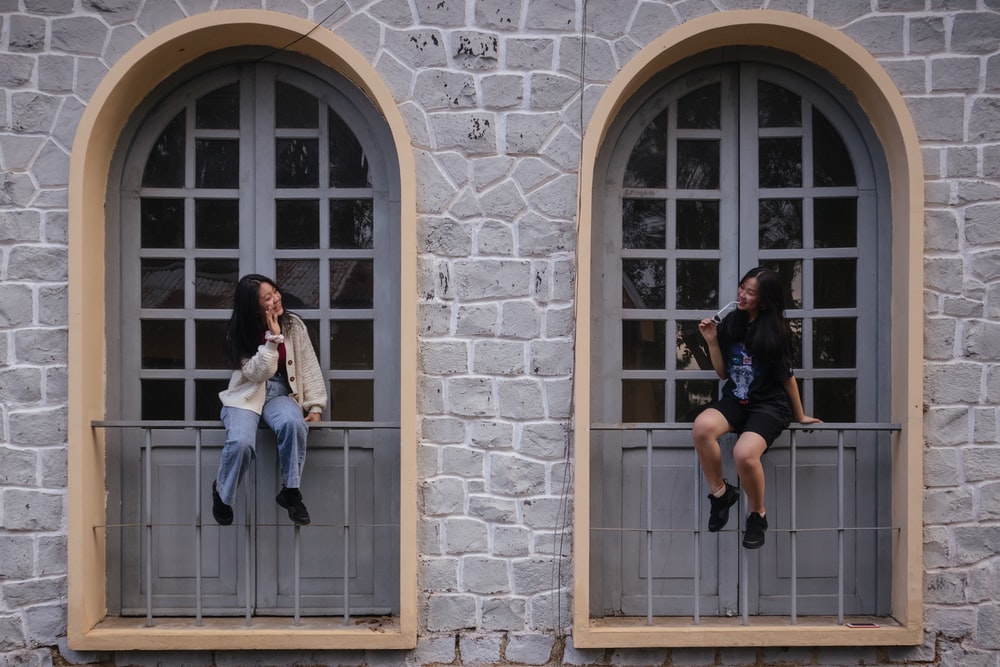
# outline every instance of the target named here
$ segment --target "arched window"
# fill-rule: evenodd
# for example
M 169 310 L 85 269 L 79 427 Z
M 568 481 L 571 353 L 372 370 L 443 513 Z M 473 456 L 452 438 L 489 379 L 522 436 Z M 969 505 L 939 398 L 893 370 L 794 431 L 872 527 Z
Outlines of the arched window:
M 399 317 L 399 175 L 387 126 L 368 101 L 352 84 L 304 59 L 284 55 L 221 66 L 170 81 L 135 116 L 117 160 L 120 185 L 108 235 L 109 370 L 108 419 L 154 422 L 150 429 L 108 429 L 108 606 L 113 614 L 194 615 L 286 615 L 393 614 L 399 611 L 399 429 Z M 219 527 L 211 520 L 211 486 L 225 434 L 218 428 L 179 428 L 219 420 L 219 392 L 229 380 L 222 344 L 237 279 L 248 272 L 272 276 L 283 290 L 285 305 L 305 320 L 329 386 L 330 404 L 323 419 L 358 428 L 312 429 L 302 489 L 314 523 L 299 534 L 273 500 L 279 486 L 272 436 L 264 430 L 258 439 L 257 462 L 236 501 L 237 526 Z
M 797 433 L 794 454 L 786 432 L 764 457 L 770 529 L 765 547 L 746 561 L 737 537 L 745 507 L 721 534 L 705 533 L 708 505 L 688 429 L 655 426 L 691 422 L 700 407 L 718 395 L 719 384 L 696 324 L 734 300 L 738 279 L 752 266 L 770 266 L 782 277 L 798 355 L 793 361 L 807 413 L 837 424 L 888 422 L 890 412 L 889 358 L 891 257 L 887 170 L 873 131 L 854 101 L 830 77 L 787 54 L 734 50 L 704 56 L 661 75 L 629 100 L 607 134 L 595 176 L 595 216 L 591 262 L 591 488 L 590 615 L 639 616 L 823 615 L 875 615 L 889 614 L 891 555 L 889 434 L 848 430 L 841 449 L 835 432 Z M 727 477 L 737 479 L 729 455 L 724 453 Z

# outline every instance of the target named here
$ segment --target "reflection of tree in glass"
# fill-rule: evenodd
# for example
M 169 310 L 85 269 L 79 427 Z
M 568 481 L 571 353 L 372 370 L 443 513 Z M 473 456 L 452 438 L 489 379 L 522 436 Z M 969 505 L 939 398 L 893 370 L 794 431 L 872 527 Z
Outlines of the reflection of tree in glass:
M 623 183 L 624 187 L 643 188 L 661 188 L 666 187 L 667 137 L 667 110 L 664 110 L 655 117 L 641 133 L 630 155 L 626 168 Z
M 695 418 L 702 410 L 704 406 L 716 398 L 719 384 L 714 380 L 688 380 L 686 381 L 678 381 L 676 385 L 675 418 L 677 422 L 693 422 Z
M 802 248 L 802 201 L 798 199 L 762 199 L 759 203 L 759 230 L 760 248 L 767 249 Z
M 665 262 L 654 260 L 623 260 L 622 278 L 623 282 L 623 308 L 665 308 Z
M 801 140 L 797 138 L 760 138 L 759 143 L 759 186 L 767 188 L 794 187 L 802 187 L 802 161 Z
M 801 97 L 777 85 L 764 81 L 758 81 L 758 126 L 763 128 L 786 127 L 801 127 Z
M 662 200 L 650 200 L 624 199 L 622 203 L 622 247 L 626 249 L 634 249 L 665 248 L 666 228 L 666 203 Z
M 814 109 L 813 116 L 814 185 L 820 187 L 856 185 L 855 175 L 852 161 L 841 136 L 822 113 Z
M 676 354 L 678 370 L 713 370 L 707 345 L 699 330 L 697 321 L 678 321 L 676 335 Z
M 678 112 L 677 127 L 687 129 L 716 129 L 720 127 L 721 110 L 720 83 L 714 83 L 702 87 L 680 98 L 678 102 Z
M 718 260 L 677 260 L 677 308 L 708 309 L 718 306 L 719 300 L 718 283 Z
M 718 141 L 712 140 L 678 140 L 676 143 L 678 156 L 677 163 L 677 189 L 715 189 L 719 187 L 719 155 L 720 145 Z

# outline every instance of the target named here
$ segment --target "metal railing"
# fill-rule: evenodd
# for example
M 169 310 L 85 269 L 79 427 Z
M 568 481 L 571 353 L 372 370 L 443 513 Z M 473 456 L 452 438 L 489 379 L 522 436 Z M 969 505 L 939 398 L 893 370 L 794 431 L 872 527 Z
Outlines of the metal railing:
M 94 429 L 139 429 L 143 435 L 143 513 L 141 525 L 148 547 L 144 551 L 141 569 L 145 589 L 146 627 L 154 626 L 153 585 L 153 530 L 158 524 L 153 523 L 154 501 L 152 492 L 153 456 L 153 432 L 187 430 L 194 431 L 194 490 L 195 514 L 193 518 L 195 567 L 195 625 L 203 626 L 203 590 L 202 553 L 203 537 L 201 456 L 203 448 L 202 436 L 205 431 L 225 431 L 223 425 L 217 421 L 102 420 L 96 420 L 90 424 Z M 351 622 L 350 587 L 352 561 L 350 556 L 351 528 L 368 527 L 379 528 L 387 525 L 360 524 L 351 520 L 350 441 L 351 433 L 362 431 L 400 431 L 399 422 L 348 422 L 320 421 L 308 423 L 311 431 L 341 432 L 342 436 L 343 478 L 342 482 L 343 520 L 339 525 L 343 542 L 343 569 L 342 573 L 343 607 L 343 626 L 349 626 Z M 244 614 L 246 627 L 252 626 L 254 604 L 252 559 L 253 539 L 248 507 L 246 519 L 243 523 L 244 535 Z M 295 523 L 293 547 L 293 574 L 294 626 L 301 626 L 301 526 Z M 94 529 L 126 528 L 130 525 L 109 523 Z M 398 529 L 398 524 L 389 524 L 388 527 Z M 393 494 L 394 502 L 398 503 L 398 497 Z
M 846 533 L 853 531 L 892 531 L 892 526 L 857 527 L 845 525 L 844 454 L 845 449 L 844 436 L 846 432 L 899 432 L 902 426 L 897 423 L 821 423 L 805 425 L 794 423 L 789 426 L 790 474 L 790 494 L 793 499 L 797 497 L 797 453 L 796 434 L 800 432 L 837 432 L 837 525 L 835 529 L 837 536 L 837 623 L 842 626 L 845 622 L 844 542 Z M 645 502 L 645 544 L 647 563 L 645 579 L 647 608 L 646 613 L 646 625 L 653 625 L 653 551 L 654 534 L 664 529 L 654 529 L 653 502 L 653 468 L 654 432 L 682 432 L 691 430 L 692 423 L 597 423 L 591 425 L 591 431 L 644 432 L 646 457 Z M 701 545 L 703 513 L 703 498 L 700 489 L 702 473 L 695 456 L 693 471 L 695 476 L 694 525 L 693 529 L 666 529 L 671 531 L 693 533 L 693 618 L 695 626 L 700 624 Z M 775 530 L 771 532 L 787 531 L 790 542 L 790 621 L 794 626 L 798 619 L 798 534 L 807 531 L 832 529 L 799 528 L 797 519 L 796 502 L 790 502 L 790 528 Z M 748 549 L 740 549 L 740 607 L 743 625 L 749 625 L 749 586 L 745 585 L 749 578 L 749 562 Z M 619 528 L 600 528 L 599 530 L 628 530 Z

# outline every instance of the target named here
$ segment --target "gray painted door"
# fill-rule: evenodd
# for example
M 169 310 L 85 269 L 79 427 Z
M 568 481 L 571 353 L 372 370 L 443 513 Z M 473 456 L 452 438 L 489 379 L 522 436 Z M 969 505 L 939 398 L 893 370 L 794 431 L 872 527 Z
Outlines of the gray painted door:
M 604 211 L 593 261 L 595 304 L 592 409 L 594 422 L 658 424 L 689 421 L 720 389 L 696 323 L 733 301 L 739 276 L 756 265 L 775 268 L 786 285 L 786 306 L 800 354 L 794 363 L 807 412 L 829 422 L 873 422 L 887 414 L 887 328 L 888 234 L 884 206 L 884 173 L 874 137 L 852 102 L 830 93 L 839 87 L 820 73 L 792 71 L 764 58 L 695 69 L 653 85 L 624 110 L 602 162 L 606 178 L 599 194 Z M 797 533 L 797 613 L 835 614 L 838 572 L 838 455 L 836 434 L 797 434 L 794 497 L 788 432 L 780 438 L 764 458 L 770 531 L 764 549 L 751 553 L 749 581 L 739 582 L 739 528 L 746 511 L 743 502 L 723 533 L 694 535 L 708 523 L 706 494 L 687 431 L 594 432 L 592 439 L 592 502 L 598 517 L 593 536 L 593 614 L 646 614 L 649 597 L 655 615 L 738 614 L 740 585 L 747 586 L 750 614 L 789 614 L 792 509 Z M 879 437 L 849 433 L 845 435 L 843 467 L 845 542 L 846 613 L 879 613 L 887 610 L 888 532 L 871 529 L 887 523 L 888 451 Z M 726 477 L 736 481 L 729 436 L 722 442 Z M 646 529 L 651 528 L 652 550 L 646 551 Z
M 330 404 L 323 418 L 343 422 L 398 422 L 399 357 L 398 176 L 384 124 L 356 88 L 327 71 L 315 76 L 302 61 L 283 56 L 219 68 L 184 83 L 162 99 L 149 104 L 123 157 L 118 228 L 109 256 L 119 257 L 119 280 L 110 280 L 120 344 L 110 351 L 120 381 L 109 391 L 120 418 L 184 422 L 219 419 L 218 391 L 229 381 L 221 346 L 237 277 L 252 271 L 273 277 L 282 288 L 285 305 L 305 320 L 328 382 Z M 388 613 L 398 607 L 398 431 L 312 429 L 302 489 L 314 523 L 302 529 L 298 565 L 295 561 L 295 530 L 273 497 L 280 487 L 273 434 L 260 431 L 256 460 L 237 500 L 235 526 L 219 527 L 212 521 L 210 488 L 225 435 L 218 430 L 204 431 L 199 445 L 194 430 L 152 429 L 148 448 L 139 429 L 109 434 L 109 596 L 122 614 L 143 613 L 150 593 L 158 614 L 186 614 L 195 609 L 198 561 L 205 614 L 287 614 L 292 609 L 298 571 L 302 613 L 332 615 L 343 611 L 346 585 L 351 613 Z M 149 558 L 153 569 L 152 590 L 147 592 L 141 573 Z M 195 551 L 198 498 L 203 523 L 200 553 Z M 151 545 L 141 524 L 153 523 Z

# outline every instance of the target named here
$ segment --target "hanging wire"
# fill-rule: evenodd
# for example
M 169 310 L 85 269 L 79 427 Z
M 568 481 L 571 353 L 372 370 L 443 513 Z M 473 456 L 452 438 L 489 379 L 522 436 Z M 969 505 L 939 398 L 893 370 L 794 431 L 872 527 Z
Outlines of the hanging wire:
M 347 4 L 348 0 L 342 0 L 339 4 L 321 20 L 315 23 L 315 25 L 306 32 L 297 37 L 283 46 L 274 49 L 270 52 L 256 60 L 255 63 L 259 63 L 287 50 L 302 40 L 307 38 L 314 32 L 325 24 L 335 14 L 343 8 Z

